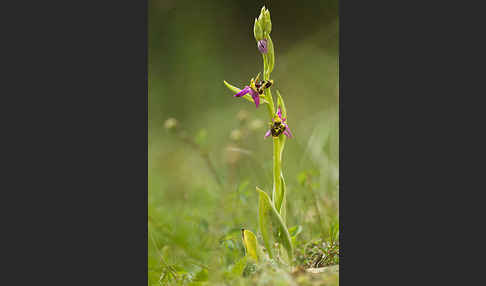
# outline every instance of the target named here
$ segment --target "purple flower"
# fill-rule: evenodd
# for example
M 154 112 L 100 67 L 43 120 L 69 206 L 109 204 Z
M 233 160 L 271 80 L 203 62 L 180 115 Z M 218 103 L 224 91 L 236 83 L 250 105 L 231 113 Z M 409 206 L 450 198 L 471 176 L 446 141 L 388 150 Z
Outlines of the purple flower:
M 260 52 L 264 54 L 266 54 L 268 50 L 267 47 L 267 40 L 265 39 L 258 41 L 257 45 Z
M 265 138 L 269 137 L 271 135 L 274 137 L 279 137 L 282 133 L 288 137 L 288 138 L 292 138 L 292 134 L 286 122 L 286 118 L 282 118 L 281 107 L 278 107 L 277 116 L 273 117 L 272 124 L 270 130 L 267 131 L 264 137 Z
M 254 101 L 257 109 L 260 103 L 260 98 L 258 92 L 253 89 L 249 86 L 245 86 L 241 91 L 234 95 L 236 97 L 240 97 L 248 93 L 250 93 L 250 94 Z

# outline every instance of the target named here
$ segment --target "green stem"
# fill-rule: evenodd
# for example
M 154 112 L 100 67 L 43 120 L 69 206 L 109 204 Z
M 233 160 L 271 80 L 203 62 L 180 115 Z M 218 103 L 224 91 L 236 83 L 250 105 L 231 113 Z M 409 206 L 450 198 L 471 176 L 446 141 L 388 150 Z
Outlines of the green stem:
M 268 102 L 267 107 L 269 114 L 270 119 L 271 121 L 273 117 L 275 113 L 275 112 L 273 100 L 271 93 L 270 88 L 268 88 L 264 90 L 265 98 Z
M 272 196 L 272 200 L 278 212 L 279 211 L 280 213 L 281 202 L 282 204 L 281 183 L 281 178 L 280 180 L 281 172 L 281 152 L 279 138 L 277 137 L 278 138 L 273 138 L 273 174 L 274 180 Z
M 267 106 L 269 114 L 270 120 L 272 119 L 275 113 L 274 103 L 273 98 L 271 93 L 270 88 L 268 88 L 264 90 L 265 98 L 268 102 Z M 264 80 L 269 80 L 270 76 L 270 74 L 268 72 L 267 56 L 263 54 L 262 55 L 264 67 L 263 71 L 264 69 L 263 76 Z
M 285 200 L 282 193 L 282 185 L 281 177 L 283 177 L 281 170 L 281 166 L 282 154 L 285 141 L 278 138 L 273 138 L 273 177 L 274 181 L 273 185 L 272 198 L 273 203 L 279 213 Z M 270 67 L 271 64 L 274 60 L 273 47 L 273 43 L 272 45 L 270 53 L 262 54 L 264 68 L 263 69 L 263 76 L 264 80 L 270 80 L 270 76 L 271 72 Z M 265 98 L 268 102 L 267 107 L 269 114 L 270 120 L 271 122 L 275 114 L 275 107 L 273 99 L 270 88 L 264 90 Z M 268 35 L 269 41 L 271 41 L 270 37 Z

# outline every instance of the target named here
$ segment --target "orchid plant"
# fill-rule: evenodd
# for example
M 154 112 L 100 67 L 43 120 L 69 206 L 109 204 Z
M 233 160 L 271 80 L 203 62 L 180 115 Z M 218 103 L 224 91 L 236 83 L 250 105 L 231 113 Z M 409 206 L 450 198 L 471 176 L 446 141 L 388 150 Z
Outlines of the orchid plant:
M 273 188 L 271 197 L 257 186 L 256 189 L 259 194 L 259 226 L 266 252 L 270 259 L 279 260 L 276 258 L 281 258 L 290 264 L 292 260 L 293 250 L 291 239 L 286 223 L 286 189 L 284 177 L 282 171 L 282 155 L 287 138 L 291 138 L 292 134 L 287 122 L 287 113 L 283 98 L 277 89 L 277 109 L 275 107 L 271 89 L 274 85 L 271 75 L 275 64 L 274 46 L 270 34 L 272 27 L 269 10 L 263 7 L 259 16 L 254 23 L 254 35 L 257 47 L 263 59 L 263 71 L 262 80 L 260 80 L 260 72 L 256 77 L 251 79 L 248 85 L 240 89 L 224 81 L 225 85 L 233 92 L 235 97 L 243 98 L 252 103 L 258 108 L 262 104 L 266 105 L 270 123 L 269 129 L 263 138 L 272 137 L 273 143 Z M 247 229 L 242 229 L 242 237 L 246 252 L 246 258 L 258 261 L 265 256 L 263 249 L 258 243 L 255 234 Z M 281 248 L 285 249 L 287 256 L 279 255 Z

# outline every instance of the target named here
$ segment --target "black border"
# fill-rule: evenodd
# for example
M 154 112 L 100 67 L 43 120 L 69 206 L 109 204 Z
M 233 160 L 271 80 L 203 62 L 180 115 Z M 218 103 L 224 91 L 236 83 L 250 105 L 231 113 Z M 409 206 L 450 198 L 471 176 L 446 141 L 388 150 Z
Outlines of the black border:
M 340 283 L 347 285 L 359 284 L 388 285 L 398 283 L 408 285 L 444 282 L 462 284 L 476 271 L 461 267 L 466 263 L 475 267 L 467 255 L 477 256 L 476 247 L 470 244 L 476 235 L 465 233 L 477 228 L 471 210 L 482 208 L 475 205 L 468 190 L 476 192 L 482 183 L 471 183 L 477 177 L 480 181 L 483 176 L 476 176 L 477 166 L 470 163 L 481 151 L 472 147 L 482 141 L 465 136 L 464 129 L 476 134 L 476 130 L 483 130 L 474 116 L 485 112 L 477 110 L 485 106 L 464 98 L 469 94 L 475 97 L 482 88 L 471 90 L 472 81 L 481 71 L 471 75 L 470 65 L 477 63 L 478 56 L 473 52 L 477 45 L 464 40 L 464 35 L 479 35 L 482 31 L 475 31 L 478 19 L 469 5 L 441 4 L 439 8 L 435 2 L 398 2 L 376 1 L 357 2 L 340 0 L 340 252 Z M 463 241 L 473 251 L 458 251 Z M 347 232 L 344 245 L 344 228 Z
M 5 78 L 4 106 L 10 114 L 4 113 L 13 132 L 2 140 L 10 144 L 2 161 L 8 165 L 1 188 L 4 216 L 9 222 L 2 232 L 9 248 L 2 255 L 9 266 L 2 278 L 14 280 L 13 284 L 86 285 L 144 285 L 148 284 L 147 267 L 147 226 L 148 107 L 147 70 L 147 0 L 131 1 L 85 1 L 77 3 L 22 3 L 18 10 L 5 9 L 12 18 L 7 20 L 16 31 L 5 35 L 2 41 L 12 47 L 8 56 L 12 61 L 7 68 L 10 79 Z

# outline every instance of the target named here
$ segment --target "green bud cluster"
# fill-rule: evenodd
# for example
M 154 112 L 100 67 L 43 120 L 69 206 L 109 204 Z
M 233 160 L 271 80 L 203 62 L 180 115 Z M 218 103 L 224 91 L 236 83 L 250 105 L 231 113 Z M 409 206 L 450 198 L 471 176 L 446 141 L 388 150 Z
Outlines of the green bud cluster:
M 261 12 L 258 18 L 255 18 L 254 30 L 254 34 L 256 41 L 259 41 L 263 39 L 268 39 L 271 32 L 272 26 L 270 15 L 270 12 L 264 7 L 262 7 Z
M 275 63 L 274 49 L 273 42 L 270 36 L 271 31 L 272 27 L 271 19 L 269 10 L 264 7 L 263 6 L 261 10 L 260 15 L 255 19 L 254 26 L 254 36 L 257 43 L 257 47 L 259 41 L 265 41 L 266 51 L 264 52 L 259 48 L 262 54 L 264 65 L 264 69 L 263 76 L 265 80 L 269 80 L 270 74 L 273 70 Z M 267 99 L 271 101 L 271 95 L 267 95 Z

